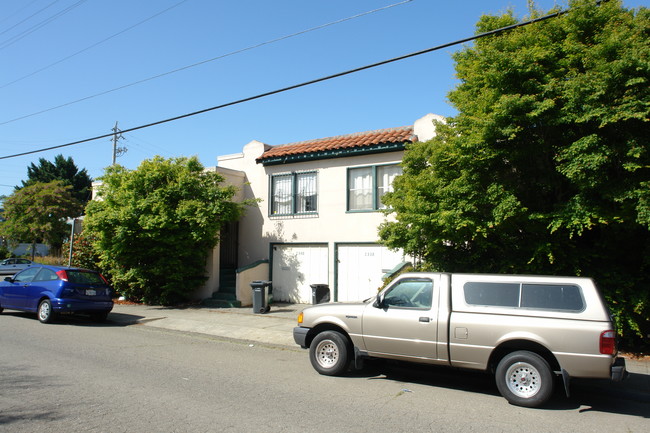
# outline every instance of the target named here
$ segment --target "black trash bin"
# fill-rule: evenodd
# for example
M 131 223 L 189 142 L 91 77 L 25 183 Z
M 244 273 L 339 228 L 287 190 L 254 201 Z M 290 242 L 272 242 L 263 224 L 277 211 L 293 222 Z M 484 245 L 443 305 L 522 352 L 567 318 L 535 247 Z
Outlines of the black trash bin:
M 268 305 L 269 293 L 269 288 L 273 282 L 270 281 L 252 281 L 250 284 L 253 291 L 253 310 L 255 314 L 264 314 L 270 312 L 270 306 Z
M 330 301 L 330 287 L 326 284 L 313 284 L 309 286 L 312 288 L 312 304 L 326 303 Z

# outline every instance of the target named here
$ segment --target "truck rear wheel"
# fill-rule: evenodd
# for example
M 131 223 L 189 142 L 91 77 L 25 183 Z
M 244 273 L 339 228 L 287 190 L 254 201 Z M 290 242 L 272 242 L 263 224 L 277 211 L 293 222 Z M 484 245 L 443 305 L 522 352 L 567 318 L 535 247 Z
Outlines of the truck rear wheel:
M 516 351 L 505 356 L 498 364 L 495 375 L 497 386 L 502 396 L 513 405 L 528 407 L 538 407 L 544 404 L 552 395 L 554 384 L 553 374 L 549 365 L 545 359 L 535 353 L 527 351 Z
M 347 338 L 340 333 L 335 331 L 325 331 L 320 333 L 315 337 L 310 346 L 310 360 L 315 370 L 324 375 L 329 375 L 333 376 L 343 374 L 347 369 L 350 362 L 350 344 Z

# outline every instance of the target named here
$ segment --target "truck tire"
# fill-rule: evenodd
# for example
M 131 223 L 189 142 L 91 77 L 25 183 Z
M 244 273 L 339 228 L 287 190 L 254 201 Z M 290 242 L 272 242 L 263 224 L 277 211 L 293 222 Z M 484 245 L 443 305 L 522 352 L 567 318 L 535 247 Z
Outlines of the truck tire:
M 554 386 L 554 377 L 548 362 L 538 354 L 527 351 L 516 351 L 505 356 L 498 364 L 495 375 L 497 388 L 503 397 L 509 402 L 514 405 L 526 407 L 538 407 L 542 405 L 551 397 Z
M 333 376 L 340 375 L 348 369 L 350 362 L 350 344 L 348 339 L 340 333 L 335 331 L 325 331 L 320 333 L 315 337 L 310 346 L 310 360 L 314 369 L 321 374 Z

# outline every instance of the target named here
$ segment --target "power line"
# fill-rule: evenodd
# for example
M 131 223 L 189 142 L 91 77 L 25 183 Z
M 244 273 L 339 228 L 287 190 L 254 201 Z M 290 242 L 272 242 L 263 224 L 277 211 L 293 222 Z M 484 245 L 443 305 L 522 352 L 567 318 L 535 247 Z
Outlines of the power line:
M 84 3 L 88 0 L 79 0 L 78 2 L 72 5 L 30 28 L 4 42 L 0 44 L 0 51 L 10 46 L 32 33 L 43 27 L 67 13 L 69 12 L 83 3 Z
M 1 24 L 19 14 L 24 10 L 28 8 L 39 0 L 32 0 L 32 1 L 22 7 L 13 13 L 0 20 L 0 24 Z
M 225 54 L 209 59 L 163 73 L 95 94 L 29 114 L 5 121 L 0 123 L 0 126 L 11 123 L 61 108 L 111 93 L 156 79 L 208 63 L 238 54 L 277 42 L 337 24 L 400 5 L 410 2 L 414 0 L 404 0 L 404 1 L 362 13 L 325 24 L 314 27 L 254 45 Z M 0 87 L 3 88 L 7 85 Z
M 167 12 L 188 1 L 189 0 L 183 0 L 147 18 L 118 32 L 87 47 L 57 61 L 19 78 L 0 86 L 0 89 L 2 89 L 35 75 L 87 51 L 100 45 L 147 22 Z
M 121 131 L 121 133 L 126 133 L 159 125 L 206 113 L 212 111 L 244 103 L 318 83 L 349 75 L 355 73 L 385 65 L 418 56 L 475 40 L 485 37 L 494 35 L 539 22 L 565 14 L 568 10 L 564 10 L 523 22 L 504 27 L 469 37 L 411 53 L 334 74 L 282 88 L 204 109 L 127 129 Z M 4 156 L 0 156 L 0 160 L 7 159 L 72 146 L 113 136 L 115 134 L 111 133 L 64 144 L 16 154 Z
M 50 3 L 46 6 L 40 9 L 29 16 L 20 21 L 2 32 L 0 32 L 0 36 L 12 30 L 21 24 L 29 20 L 40 13 L 52 6 L 60 0 L 54 0 L 54 1 Z M 19 12 L 23 10 L 27 7 L 34 3 L 37 0 L 33 1 L 22 9 Z

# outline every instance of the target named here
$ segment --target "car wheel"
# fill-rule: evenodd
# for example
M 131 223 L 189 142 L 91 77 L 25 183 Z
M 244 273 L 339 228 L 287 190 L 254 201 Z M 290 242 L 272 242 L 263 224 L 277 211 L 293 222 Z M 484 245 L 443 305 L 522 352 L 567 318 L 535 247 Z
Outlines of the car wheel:
M 496 370 L 496 384 L 502 396 L 513 405 L 528 407 L 538 407 L 544 404 L 552 395 L 554 384 L 553 374 L 547 361 L 536 353 L 525 351 L 517 351 L 509 354 L 500 361 Z
M 39 304 L 37 312 L 38 320 L 42 323 L 51 323 L 53 319 L 53 314 L 51 302 L 47 298 Z
M 340 333 L 335 331 L 326 331 L 320 333 L 315 337 L 310 346 L 310 360 L 315 370 L 324 375 L 340 375 L 346 371 L 350 362 L 350 344 L 348 339 Z

